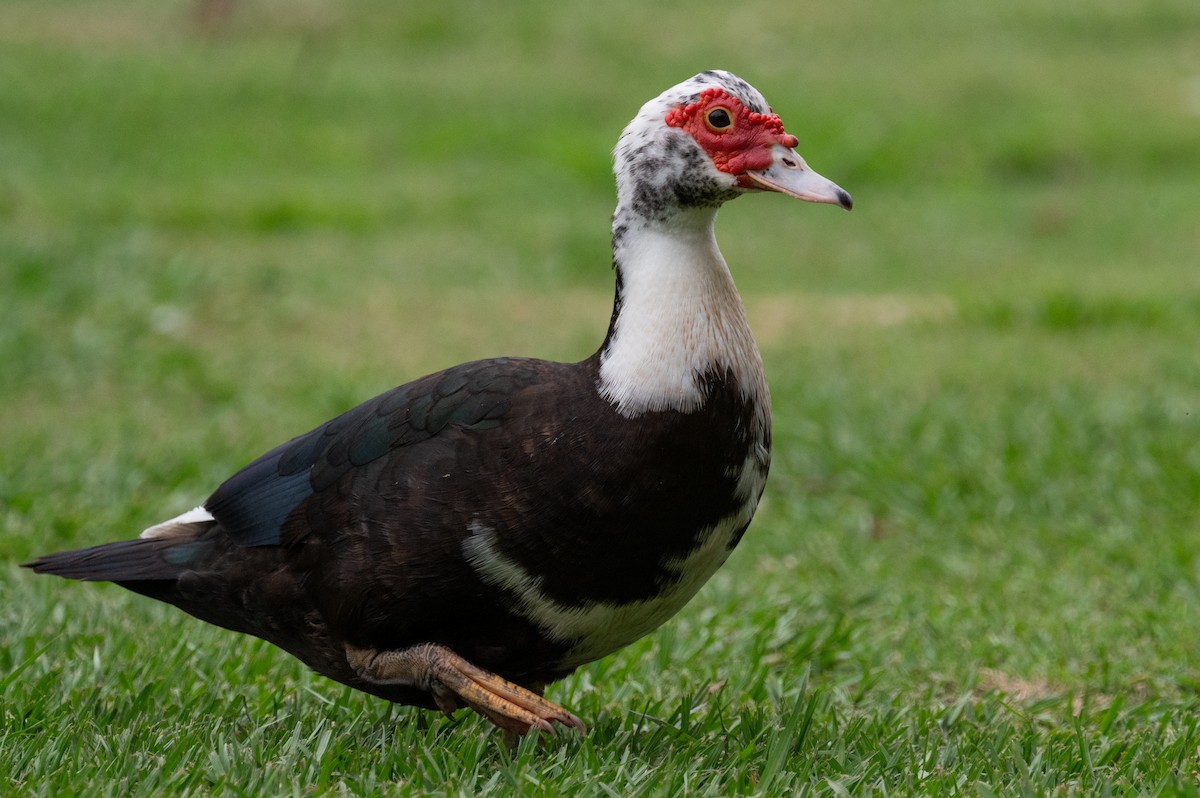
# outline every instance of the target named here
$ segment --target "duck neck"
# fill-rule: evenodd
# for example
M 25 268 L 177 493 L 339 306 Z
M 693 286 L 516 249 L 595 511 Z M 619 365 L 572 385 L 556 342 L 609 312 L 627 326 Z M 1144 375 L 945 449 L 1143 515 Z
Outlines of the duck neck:
M 650 220 L 619 208 L 613 222 L 614 267 L 617 274 L 617 291 L 608 334 L 599 352 L 599 392 L 625 416 L 635 416 L 645 412 L 671 410 L 690 412 L 702 407 L 716 383 L 739 391 L 746 400 L 761 407 L 759 420 L 768 425 L 769 401 L 761 359 L 746 319 L 744 307 L 714 237 L 715 208 L 688 208 L 661 220 Z

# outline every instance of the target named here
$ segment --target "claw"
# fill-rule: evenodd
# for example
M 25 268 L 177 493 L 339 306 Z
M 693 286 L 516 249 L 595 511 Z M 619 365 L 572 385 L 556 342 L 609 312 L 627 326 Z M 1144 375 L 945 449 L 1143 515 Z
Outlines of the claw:
M 414 686 L 431 692 L 439 709 L 448 715 L 461 703 L 487 718 L 508 735 L 522 736 L 535 729 L 555 736 L 555 723 L 576 729 L 586 735 L 586 727 L 574 714 L 542 697 L 539 692 L 514 683 L 470 663 L 445 646 L 434 644 L 422 644 L 398 651 L 361 648 L 346 644 L 347 660 L 364 679 L 378 683 Z

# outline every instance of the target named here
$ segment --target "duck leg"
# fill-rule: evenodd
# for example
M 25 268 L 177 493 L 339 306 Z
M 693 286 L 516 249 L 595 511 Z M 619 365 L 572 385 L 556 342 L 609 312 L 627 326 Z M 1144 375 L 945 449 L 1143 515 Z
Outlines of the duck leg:
M 462 703 L 486 717 L 509 735 L 524 735 L 534 728 L 554 735 L 554 722 L 586 732 L 584 725 L 575 715 L 542 697 L 539 693 L 511 682 L 470 663 L 445 646 L 430 643 L 399 650 L 380 650 L 346 645 L 347 661 L 363 679 L 382 684 L 397 684 L 416 687 L 430 692 L 441 710 L 448 715 Z

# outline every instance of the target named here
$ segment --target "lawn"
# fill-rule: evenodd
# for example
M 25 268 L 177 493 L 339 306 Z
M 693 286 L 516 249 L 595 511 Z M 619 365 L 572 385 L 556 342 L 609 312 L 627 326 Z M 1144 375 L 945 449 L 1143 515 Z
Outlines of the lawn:
M 0 9 L 0 789 L 24 795 L 742 795 L 1200 795 L 1200 9 L 1193 0 L 876 4 L 416 3 L 255 0 L 183 3 L 5 0 Z M 31 555 L 125 537 L 198 503 L 226 476 L 264 450 L 391 386 L 459 361 L 508 353 L 581 360 L 600 342 L 610 311 L 611 146 L 642 102 L 697 71 L 730 68 L 763 90 L 813 166 L 854 194 L 853 214 L 764 195 L 725 208 L 717 228 L 766 360 L 775 405 L 775 461 L 760 515 L 725 569 L 664 629 L 551 687 L 549 695 L 582 716 L 591 731 L 507 750 L 486 722 L 395 707 L 322 679 L 268 644 L 216 629 L 116 587 L 70 584 L 19 569 Z

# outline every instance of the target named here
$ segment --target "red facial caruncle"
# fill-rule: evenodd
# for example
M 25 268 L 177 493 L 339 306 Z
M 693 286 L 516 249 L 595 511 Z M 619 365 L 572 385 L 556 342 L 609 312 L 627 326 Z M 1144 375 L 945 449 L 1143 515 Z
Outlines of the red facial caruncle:
M 668 126 L 680 128 L 689 133 L 708 153 L 718 170 L 739 177 L 748 171 L 765 169 L 772 164 L 772 147 L 777 144 L 790 148 L 797 146 L 799 139 L 785 132 L 781 121 L 775 113 L 762 114 L 750 111 L 734 96 L 719 88 L 709 88 L 701 93 L 697 101 L 687 105 L 678 106 L 667 113 L 665 121 Z

